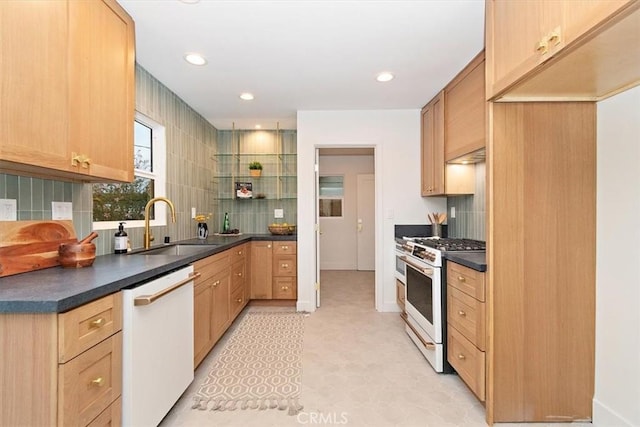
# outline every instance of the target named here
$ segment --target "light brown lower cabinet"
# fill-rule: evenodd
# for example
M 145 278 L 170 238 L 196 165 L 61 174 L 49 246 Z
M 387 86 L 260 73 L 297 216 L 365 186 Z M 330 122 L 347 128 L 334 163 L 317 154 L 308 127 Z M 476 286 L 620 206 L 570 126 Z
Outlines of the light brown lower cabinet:
M 114 293 L 65 313 L 8 313 L 0 315 L 0 347 L 2 351 L 2 362 L 0 366 L 0 426 L 24 425 L 43 426 L 89 426 L 108 425 L 109 420 L 113 421 L 110 425 L 119 425 L 121 417 L 122 363 L 122 298 L 120 293 Z
M 486 331 L 485 288 L 485 274 L 449 261 L 447 267 L 447 359 L 461 378 L 478 398 L 481 401 L 485 401 L 486 391 L 486 378 L 485 353 Z
M 297 241 L 253 241 L 251 245 L 251 298 L 268 300 L 275 299 L 297 299 Z
M 202 275 L 194 283 L 194 369 L 198 366 L 225 332 L 236 317 L 246 305 L 248 301 L 245 295 L 246 291 L 246 276 L 249 244 L 244 244 L 194 262 L 194 270 Z

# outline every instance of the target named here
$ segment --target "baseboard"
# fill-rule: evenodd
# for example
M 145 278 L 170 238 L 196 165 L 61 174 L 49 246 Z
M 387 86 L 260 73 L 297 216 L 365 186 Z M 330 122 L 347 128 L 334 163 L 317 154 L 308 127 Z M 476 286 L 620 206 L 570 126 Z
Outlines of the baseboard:
M 593 422 L 594 427 L 634 427 L 634 424 L 617 413 L 605 405 L 601 402 L 594 398 L 592 403 L 593 415 Z
M 306 301 L 302 301 L 298 300 L 296 306 L 296 310 L 299 312 L 315 312 L 316 310 L 315 302 Z

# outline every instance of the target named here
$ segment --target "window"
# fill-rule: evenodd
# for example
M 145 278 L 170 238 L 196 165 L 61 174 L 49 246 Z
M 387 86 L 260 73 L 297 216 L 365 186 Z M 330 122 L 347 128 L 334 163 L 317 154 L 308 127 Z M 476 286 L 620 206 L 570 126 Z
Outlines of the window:
M 321 176 L 319 179 L 319 213 L 320 217 L 342 217 L 344 189 L 344 176 Z
M 144 226 L 144 209 L 147 203 L 151 198 L 165 195 L 165 176 L 166 166 L 165 133 L 164 127 L 140 113 L 136 113 L 134 125 L 134 170 L 135 178 L 132 183 L 118 184 L 93 184 L 93 230 L 116 229 L 119 222 L 127 222 L 127 228 Z M 152 207 L 150 215 L 152 226 L 166 225 L 166 205 L 161 203 Z

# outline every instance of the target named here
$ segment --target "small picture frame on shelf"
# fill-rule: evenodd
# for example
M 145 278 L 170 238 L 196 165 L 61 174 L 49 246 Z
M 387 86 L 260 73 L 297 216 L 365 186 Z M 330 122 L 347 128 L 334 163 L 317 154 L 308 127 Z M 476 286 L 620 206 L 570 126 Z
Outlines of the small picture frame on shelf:
M 250 182 L 237 182 L 235 183 L 236 193 L 236 198 L 239 199 L 250 199 L 253 197 L 252 194 L 252 183 Z

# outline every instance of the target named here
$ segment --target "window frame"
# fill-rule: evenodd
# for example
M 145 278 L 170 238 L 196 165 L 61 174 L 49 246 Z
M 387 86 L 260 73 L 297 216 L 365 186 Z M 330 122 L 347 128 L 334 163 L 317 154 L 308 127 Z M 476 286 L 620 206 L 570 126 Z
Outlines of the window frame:
M 340 200 L 341 208 L 341 215 L 337 216 L 323 216 L 321 213 L 321 209 L 319 209 L 319 218 L 326 219 L 340 219 L 344 218 L 345 214 L 345 196 L 344 198 L 346 176 L 342 174 L 324 174 L 319 177 L 319 192 L 318 201 L 319 205 L 322 204 L 322 200 Z M 321 195 L 322 189 L 320 182 L 322 178 L 342 178 L 342 195 L 338 196 Z
M 134 175 L 146 178 L 150 178 L 154 180 L 154 192 L 153 197 L 166 197 L 166 178 L 167 172 L 166 163 L 166 130 L 164 126 L 147 116 L 137 111 L 136 111 L 134 120 L 152 129 L 152 160 L 154 172 L 150 172 L 136 169 L 134 171 Z M 126 222 L 125 228 L 143 228 L 145 220 L 95 221 L 92 219 L 93 230 L 104 230 L 117 229 L 120 222 Z M 167 211 L 165 203 L 159 203 L 154 205 L 155 218 L 150 221 L 150 226 L 167 226 Z M 91 195 L 93 204 L 93 189 Z

